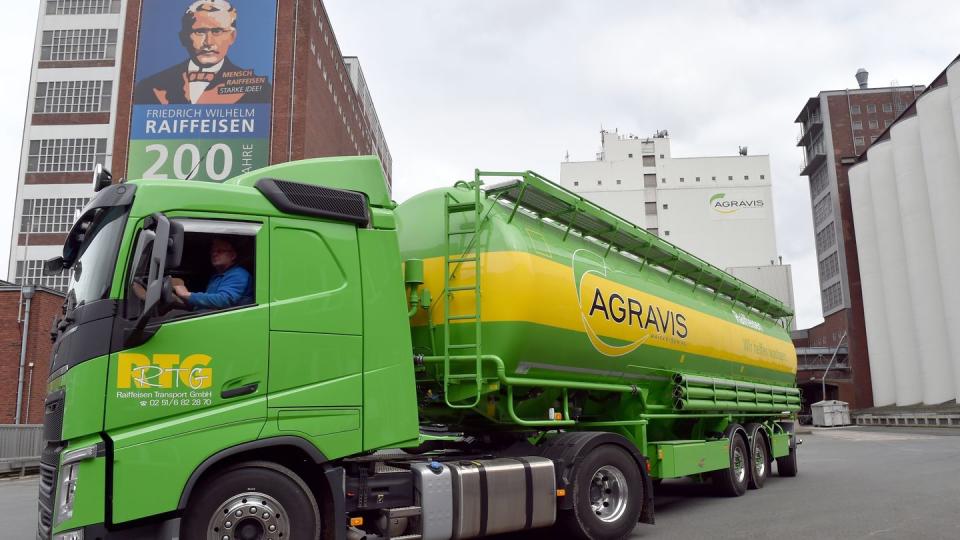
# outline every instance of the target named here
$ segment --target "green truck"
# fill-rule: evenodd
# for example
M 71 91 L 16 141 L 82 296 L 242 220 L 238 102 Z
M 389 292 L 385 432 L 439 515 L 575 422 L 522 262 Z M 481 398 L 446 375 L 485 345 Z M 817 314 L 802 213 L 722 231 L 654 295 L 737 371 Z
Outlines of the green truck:
M 735 497 L 762 486 L 775 460 L 781 477 L 798 473 L 793 420 L 801 399 L 795 384 L 796 355 L 785 326 L 791 314 L 779 301 L 532 172 L 482 172 L 447 189 L 430 190 L 398 205 L 391 201 L 379 162 L 370 156 L 296 161 L 250 172 L 221 183 L 95 179 L 97 194 L 79 215 L 58 258 L 46 262 L 46 270 L 70 275 L 65 309 L 52 328 L 54 344 L 46 403 L 39 503 L 40 539 L 460 539 L 556 525 L 562 537 L 627 538 L 639 522 L 654 523 L 653 488 L 661 479 L 690 477 L 712 482 L 720 494 Z M 181 290 L 202 291 L 211 279 L 211 246 L 227 243 L 249 277 L 250 297 L 203 309 L 183 303 Z

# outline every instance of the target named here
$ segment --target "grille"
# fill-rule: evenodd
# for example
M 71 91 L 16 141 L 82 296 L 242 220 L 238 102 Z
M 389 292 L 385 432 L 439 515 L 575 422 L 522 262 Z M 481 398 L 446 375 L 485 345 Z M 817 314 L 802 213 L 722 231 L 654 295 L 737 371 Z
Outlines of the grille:
M 55 497 L 59 459 L 62 447 L 49 445 L 42 452 L 39 469 L 40 475 L 38 502 L 38 539 L 49 539 L 51 534 L 53 517 L 54 497 Z
M 366 198 L 362 193 L 325 187 L 316 185 L 275 179 L 260 179 L 255 186 L 279 209 L 285 212 L 350 222 L 366 227 L 370 220 Z

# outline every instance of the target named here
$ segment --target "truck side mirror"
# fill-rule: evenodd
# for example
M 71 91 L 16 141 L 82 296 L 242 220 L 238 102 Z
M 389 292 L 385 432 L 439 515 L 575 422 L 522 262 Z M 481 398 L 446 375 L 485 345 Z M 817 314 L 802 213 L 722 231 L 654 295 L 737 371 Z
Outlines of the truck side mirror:
M 42 273 L 46 276 L 54 275 L 58 274 L 64 270 L 64 260 L 62 256 L 58 256 L 53 258 L 46 260 L 43 265 L 43 269 Z
M 101 163 L 96 163 L 93 175 L 93 186 L 94 192 L 98 192 L 108 186 L 112 184 L 112 174 L 107 170 L 104 167 Z
M 172 227 L 169 219 L 161 213 L 155 213 L 146 220 L 138 242 L 132 273 L 136 271 L 144 257 L 148 257 L 148 269 L 143 302 L 143 308 L 132 330 L 125 340 L 127 346 L 140 342 L 146 324 L 156 313 L 164 298 L 164 274 L 167 266 L 168 254 L 178 263 L 182 253 L 183 225 L 176 224 Z M 152 241 L 152 248 L 147 253 L 147 247 Z M 175 230 L 171 237 L 171 228 Z

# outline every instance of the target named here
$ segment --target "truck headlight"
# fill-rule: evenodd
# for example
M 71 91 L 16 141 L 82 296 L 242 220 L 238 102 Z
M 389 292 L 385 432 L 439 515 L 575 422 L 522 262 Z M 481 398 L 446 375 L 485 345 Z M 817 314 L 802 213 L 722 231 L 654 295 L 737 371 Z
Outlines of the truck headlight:
M 75 530 L 53 535 L 53 540 L 84 540 L 84 535 L 83 530 Z
M 103 442 L 93 445 L 66 452 L 63 456 L 59 476 L 59 484 L 57 494 L 55 523 L 58 524 L 72 517 L 79 470 L 81 462 L 104 455 L 105 448 Z M 80 534 L 76 538 L 82 538 L 82 531 L 74 531 L 66 534 L 65 539 L 75 538 L 69 535 Z
M 72 517 L 75 491 L 76 491 L 79 463 L 72 463 L 61 467 L 58 494 L 56 508 L 56 523 L 60 523 Z

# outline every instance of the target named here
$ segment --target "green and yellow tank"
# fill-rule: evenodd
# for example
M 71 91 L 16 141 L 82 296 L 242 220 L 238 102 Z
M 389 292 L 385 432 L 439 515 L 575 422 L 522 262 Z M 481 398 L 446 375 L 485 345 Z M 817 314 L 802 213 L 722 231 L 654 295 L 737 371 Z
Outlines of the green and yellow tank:
M 670 381 L 679 374 L 783 387 L 795 386 L 796 354 L 783 320 L 790 313 L 782 307 L 761 310 L 688 278 L 668 270 L 668 265 L 636 255 L 643 251 L 625 249 L 623 240 L 613 248 L 605 235 L 591 233 L 589 214 L 579 207 L 565 215 L 549 215 L 552 201 L 531 199 L 535 204 L 517 206 L 504 189 L 481 192 L 478 212 L 449 210 L 459 204 L 469 207 L 475 193 L 471 184 L 459 183 L 456 187 L 427 191 L 400 204 L 396 211 L 401 258 L 423 260 L 424 287 L 433 295 L 429 310 L 421 310 L 411 318 L 415 352 L 428 356 L 445 354 L 443 325 L 450 324 L 450 344 L 476 343 L 474 314 L 480 313 L 480 353 L 502 358 L 507 377 L 572 380 L 642 386 Z M 634 227 L 631 237 L 671 247 L 657 237 Z M 577 196 L 543 180 L 539 186 L 575 202 Z M 449 291 L 444 291 L 444 268 L 450 273 Z M 671 405 L 672 394 L 660 392 L 664 405 Z M 479 277 L 478 294 L 471 289 Z M 537 193 L 531 186 L 526 196 Z M 447 314 L 443 302 L 450 302 Z

